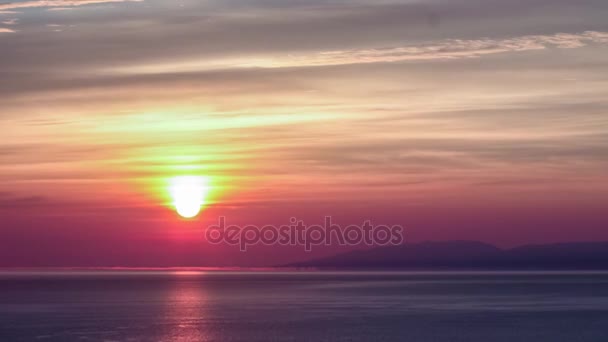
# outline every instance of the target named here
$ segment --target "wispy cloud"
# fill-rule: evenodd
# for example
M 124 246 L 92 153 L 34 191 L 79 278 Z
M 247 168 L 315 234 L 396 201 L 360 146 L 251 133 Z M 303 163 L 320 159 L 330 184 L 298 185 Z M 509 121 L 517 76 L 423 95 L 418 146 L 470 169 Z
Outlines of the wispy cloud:
M 14 33 L 17 31 L 7 28 L 0 28 L 0 34 L 3 33 Z
M 291 56 L 282 61 L 277 61 L 278 66 L 299 66 L 332 65 L 404 61 L 413 60 L 470 58 L 479 57 L 486 55 L 511 52 L 517 52 L 555 48 L 565 49 L 578 48 L 594 43 L 608 43 L 608 32 L 587 31 L 579 34 L 560 33 L 552 35 L 536 35 L 524 36 L 510 39 L 498 40 L 486 38 L 473 40 L 446 40 L 429 44 L 397 47 L 370 49 L 329 51 L 307 56 Z
M 1 23 L 5 25 L 16 25 L 18 23 L 19 19 L 14 18 L 12 19 L 3 20 Z
M 152 64 L 124 67 L 116 71 L 128 73 L 148 73 L 181 72 L 241 68 L 278 68 L 301 67 L 330 66 L 355 64 L 434 60 L 448 60 L 470 58 L 477 58 L 488 55 L 515 52 L 521 52 L 553 48 L 562 49 L 570 49 L 583 47 L 592 44 L 603 44 L 608 43 L 608 32 L 587 31 L 582 33 L 559 33 L 551 35 L 531 35 L 507 39 L 494 39 L 486 38 L 471 40 L 451 39 L 420 44 L 380 48 L 322 51 L 314 53 L 302 54 L 292 54 L 256 57 L 247 57 L 235 59 L 208 60 L 194 59 L 183 61 L 175 61 L 165 64 Z
M 71 7 L 87 5 L 92 4 L 113 3 L 122 2 L 140 2 L 144 0 L 40 0 L 36 1 L 13 2 L 4 4 L 0 4 L 0 11 L 21 8 L 61 7 Z

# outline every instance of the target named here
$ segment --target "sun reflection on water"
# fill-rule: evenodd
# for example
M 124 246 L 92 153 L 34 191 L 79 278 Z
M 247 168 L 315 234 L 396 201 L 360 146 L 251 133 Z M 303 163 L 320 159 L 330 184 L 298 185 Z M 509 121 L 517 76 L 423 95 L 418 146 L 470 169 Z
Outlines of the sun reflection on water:
M 183 273 L 180 272 L 175 274 L 171 282 L 166 301 L 165 321 L 169 323 L 166 331 L 161 341 L 176 342 L 180 342 L 211 341 L 211 327 L 207 321 L 205 310 L 207 303 L 207 293 L 199 273 L 195 274 Z

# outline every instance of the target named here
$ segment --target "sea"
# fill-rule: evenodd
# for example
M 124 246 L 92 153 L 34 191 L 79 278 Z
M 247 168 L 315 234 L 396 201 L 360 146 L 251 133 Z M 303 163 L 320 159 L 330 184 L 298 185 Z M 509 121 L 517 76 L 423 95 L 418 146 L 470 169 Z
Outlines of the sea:
M 170 342 L 219 341 L 244 342 L 267 341 L 304 341 L 491 342 L 608 342 L 608 272 L 362 272 L 267 270 L 139 270 L 108 270 L 24 270 L 0 272 L 0 341 L 165 341 Z

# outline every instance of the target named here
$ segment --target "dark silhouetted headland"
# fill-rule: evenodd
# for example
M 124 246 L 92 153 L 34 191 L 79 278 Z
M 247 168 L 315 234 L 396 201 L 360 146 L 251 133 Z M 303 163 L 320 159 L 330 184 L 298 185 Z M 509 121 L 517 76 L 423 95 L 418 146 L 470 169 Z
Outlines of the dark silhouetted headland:
M 522 270 L 531 269 L 564 270 L 603 270 L 608 269 L 608 242 L 592 242 L 566 243 L 539 245 L 527 245 L 511 249 L 501 249 L 492 245 L 474 241 L 446 241 L 442 242 L 427 242 L 386 247 L 379 247 L 368 250 L 356 251 L 340 254 L 331 257 L 295 263 L 286 265 L 292 267 L 305 267 L 367 269 L 397 268 L 402 269 L 487 269 Z

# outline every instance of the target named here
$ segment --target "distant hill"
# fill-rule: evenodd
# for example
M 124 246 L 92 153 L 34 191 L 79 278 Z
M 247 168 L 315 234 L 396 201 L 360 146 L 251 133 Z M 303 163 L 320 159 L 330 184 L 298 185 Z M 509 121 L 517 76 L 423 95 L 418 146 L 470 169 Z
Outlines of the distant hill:
M 444 241 L 442 242 L 427 242 L 375 248 L 369 250 L 355 251 L 340 254 L 330 257 L 294 263 L 283 266 L 294 267 L 339 268 L 358 269 L 387 269 L 391 268 L 410 269 L 562 269 L 582 270 L 601 269 L 608 269 L 608 242 L 565 243 L 541 245 L 528 245 L 511 249 L 501 249 L 491 245 L 475 241 Z

